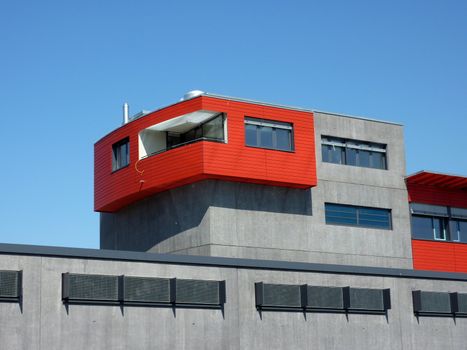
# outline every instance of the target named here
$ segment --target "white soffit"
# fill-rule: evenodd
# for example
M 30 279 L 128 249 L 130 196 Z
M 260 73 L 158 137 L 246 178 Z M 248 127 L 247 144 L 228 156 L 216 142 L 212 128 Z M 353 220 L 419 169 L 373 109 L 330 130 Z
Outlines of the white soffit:
M 219 112 L 203 110 L 199 110 L 194 112 L 179 116 L 163 122 L 151 126 L 145 129 L 147 130 L 162 131 L 170 131 L 175 132 L 182 133 L 189 130 L 206 121 L 218 114 Z

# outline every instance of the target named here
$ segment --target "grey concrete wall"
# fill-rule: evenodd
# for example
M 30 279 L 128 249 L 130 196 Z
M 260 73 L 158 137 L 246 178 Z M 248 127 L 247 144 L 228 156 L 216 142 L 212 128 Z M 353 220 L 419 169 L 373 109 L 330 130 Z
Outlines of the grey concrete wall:
M 88 260 L 80 258 L 37 257 L 12 255 L 0 255 L 0 269 L 12 270 L 23 269 L 24 300 L 22 310 L 16 303 L 0 303 L 0 349 L 52 350 L 57 349 L 294 349 L 370 349 L 390 350 L 464 349 L 467 343 L 467 318 L 414 317 L 410 291 L 419 289 L 430 291 L 453 292 L 467 292 L 467 282 L 333 274 L 198 266 L 192 266 L 139 262 L 127 262 L 107 260 Z M 61 276 L 62 272 L 158 277 L 168 277 L 225 280 L 227 300 L 223 315 L 220 310 L 198 309 L 177 309 L 175 315 L 170 308 L 146 307 L 124 307 L 123 314 L 119 306 L 69 305 L 68 313 L 61 301 Z M 255 308 L 254 283 L 260 281 L 271 283 L 302 284 L 391 289 L 392 308 L 387 315 L 356 315 L 307 313 L 306 319 L 301 312 L 263 312 L 261 316 Z
M 155 195 L 112 214 L 101 214 L 101 248 L 127 250 L 163 252 L 249 258 L 271 259 L 391 267 L 412 267 L 410 232 L 410 222 L 407 193 L 404 182 L 405 162 L 402 127 L 397 125 L 320 113 L 315 113 L 315 119 L 318 186 L 310 190 L 294 189 L 260 185 L 210 180 L 189 185 Z M 341 137 L 387 144 L 388 170 L 383 170 L 325 163 L 321 161 L 321 135 Z M 325 224 L 324 205 L 328 202 L 392 209 L 393 230 L 383 230 Z

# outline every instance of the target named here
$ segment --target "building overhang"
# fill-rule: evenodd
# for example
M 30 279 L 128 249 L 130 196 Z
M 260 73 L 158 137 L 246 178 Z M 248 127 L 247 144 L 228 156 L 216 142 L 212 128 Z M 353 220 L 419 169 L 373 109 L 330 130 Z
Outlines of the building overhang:
M 439 173 L 424 170 L 413 174 L 406 177 L 407 184 L 412 185 L 420 185 L 438 187 L 447 189 L 452 190 L 467 190 L 467 177 L 462 176 Z

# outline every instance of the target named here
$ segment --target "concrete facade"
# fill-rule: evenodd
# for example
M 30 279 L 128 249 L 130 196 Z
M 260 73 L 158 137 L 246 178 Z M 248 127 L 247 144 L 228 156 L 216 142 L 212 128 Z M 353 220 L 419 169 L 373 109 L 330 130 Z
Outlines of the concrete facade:
M 407 195 L 404 181 L 405 163 L 403 132 L 400 125 L 317 112 L 314 113 L 317 162 L 318 186 L 308 190 L 211 180 L 204 181 L 167 191 L 142 200 L 115 213 L 101 213 L 101 248 L 108 249 L 146 251 L 170 253 L 297 261 L 408 268 L 412 266 L 410 238 L 410 219 Z M 323 135 L 387 144 L 387 155 L 388 169 L 384 170 L 326 163 L 321 161 L 321 139 Z M 325 224 L 324 206 L 326 202 L 392 209 L 392 230 L 384 230 Z
M 435 277 L 403 277 L 405 272 L 380 269 L 381 274 L 375 273 L 364 275 L 349 272 L 331 273 L 302 266 L 302 271 L 281 269 L 279 261 L 275 269 L 265 268 L 253 261 L 248 262 L 249 267 L 235 266 L 220 266 L 197 264 L 186 265 L 186 259 L 171 263 L 152 261 L 121 261 L 104 251 L 106 258 L 92 259 L 80 256 L 80 248 L 71 254 L 37 254 L 30 256 L 1 251 L 0 270 L 23 270 L 23 300 L 21 308 L 18 303 L 0 303 L 0 344 L 2 349 L 203 349 L 384 349 L 392 350 L 464 349 L 467 342 L 467 318 L 414 317 L 411 290 L 467 292 L 467 279 L 465 275 L 439 274 Z M 142 306 L 121 308 L 117 305 L 70 305 L 67 310 L 61 300 L 61 276 L 63 272 L 79 273 L 218 280 L 226 280 L 226 302 L 224 311 L 213 309 L 176 309 Z M 255 307 L 254 282 L 302 284 L 372 288 L 391 288 L 392 307 L 386 315 L 317 313 L 285 312 L 271 311 L 259 313 Z M 156 256 L 149 253 L 141 253 L 140 256 Z

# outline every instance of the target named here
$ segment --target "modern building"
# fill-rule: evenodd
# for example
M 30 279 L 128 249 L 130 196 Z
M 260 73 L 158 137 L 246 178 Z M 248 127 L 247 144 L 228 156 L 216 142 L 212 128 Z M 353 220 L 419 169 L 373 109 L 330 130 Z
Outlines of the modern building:
M 95 210 L 100 213 L 100 250 L 9 245 L 0 245 L 0 309 L 0 348 L 15 349 L 315 349 L 467 349 L 467 177 L 423 171 L 407 177 L 402 125 L 393 123 L 193 91 L 185 95 L 181 101 L 155 111 L 124 117 L 124 124 L 95 143 Z

